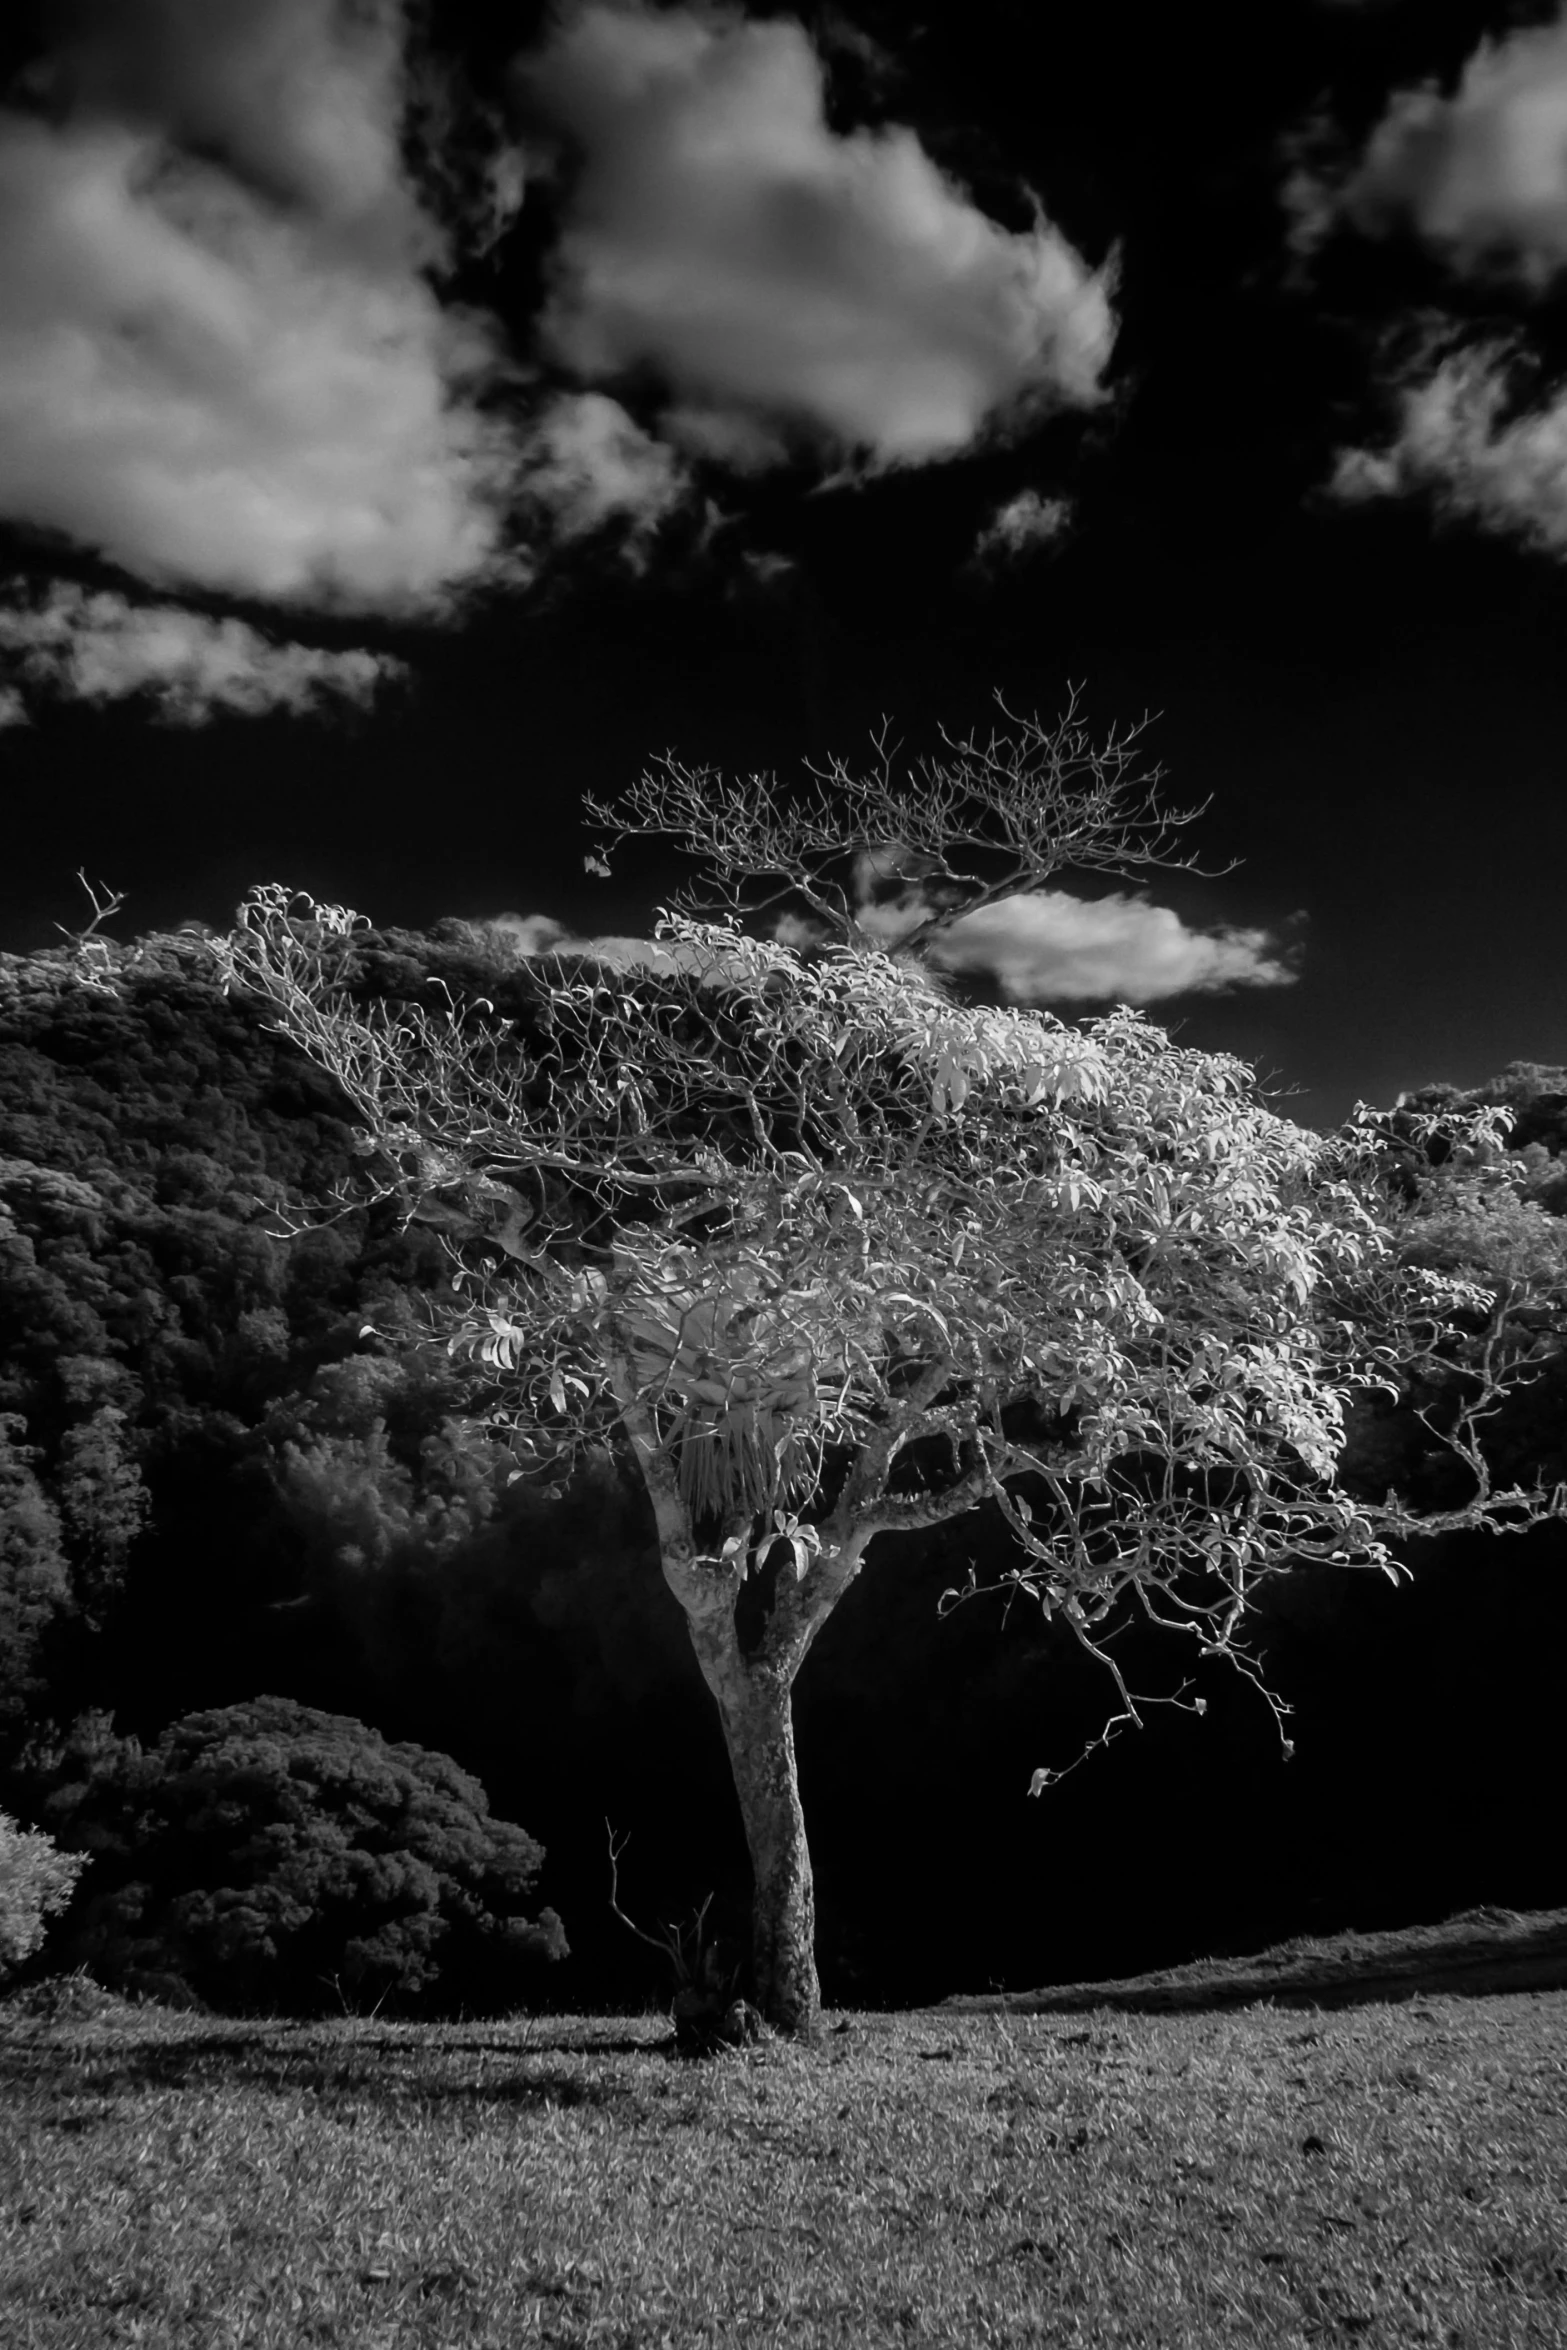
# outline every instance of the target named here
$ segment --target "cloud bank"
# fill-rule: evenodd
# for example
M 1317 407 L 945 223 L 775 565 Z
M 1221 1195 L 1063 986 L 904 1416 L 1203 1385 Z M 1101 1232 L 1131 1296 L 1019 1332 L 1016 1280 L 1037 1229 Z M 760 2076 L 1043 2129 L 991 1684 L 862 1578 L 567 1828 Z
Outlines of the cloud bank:
M 539 346 L 578 381 L 526 415 L 502 415 L 496 392 L 540 386 L 537 364 L 508 356 L 498 324 L 442 292 L 453 239 L 436 216 L 432 183 L 455 178 L 455 153 L 415 184 L 406 133 L 415 112 L 440 125 L 440 103 L 410 69 L 403 0 L 84 0 L 24 99 L 0 109 L 0 518 L 66 535 L 146 582 L 325 610 L 441 618 L 475 586 L 530 577 L 517 528 L 566 543 L 617 517 L 633 545 L 689 495 L 688 457 L 744 472 L 779 461 L 791 431 L 872 464 L 946 458 L 1053 405 L 1094 402 L 1114 334 L 1108 272 L 1093 273 L 1047 221 L 1010 233 L 982 214 L 903 127 L 838 134 L 826 124 L 823 64 L 795 20 L 581 0 L 518 71 L 535 123 L 575 146 Z M 488 161 L 485 244 L 513 217 L 539 153 L 500 146 Z M 615 378 L 651 369 L 669 394 L 657 439 L 614 400 Z
M 238 619 L 215 619 L 172 605 L 135 606 L 115 593 L 91 593 L 60 582 L 37 604 L 0 607 L 0 652 L 11 657 L 19 683 L 52 696 L 101 705 L 141 694 L 151 695 L 160 720 L 193 726 L 219 715 L 253 716 L 279 711 L 302 715 L 334 701 L 366 706 L 381 687 L 407 673 L 400 662 L 364 651 L 328 652 L 293 643 L 278 646 Z M 25 693 L 12 684 L 0 689 L 0 724 L 27 720 Z
M 732 8 L 575 0 L 516 71 L 529 122 L 521 141 L 417 57 L 410 0 L 80 0 L 54 8 L 55 48 L 0 107 L 0 519 L 88 548 L 165 598 L 134 620 L 66 589 L 6 631 L 33 684 L 68 693 L 135 669 L 168 708 L 298 706 L 297 695 L 358 694 L 387 669 L 372 656 L 310 655 L 196 616 L 180 635 L 167 600 L 181 589 L 291 610 L 443 622 L 479 588 L 526 586 L 550 555 L 608 530 L 637 569 L 665 520 L 694 503 L 693 463 L 746 475 L 803 452 L 855 469 L 943 460 L 1063 403 L 1093 404 L 1114 338 L 1110 269 L 1094 273 L 1045 219 L 1012 233 L 983 215 L 904 126 L 840 133 L 827 125 L 823 62 L 794 18 L 747 21 Z M 559 167 L 560 221 L 547 305 L 514 355 L 497 320 L 450 298 L 455 251 L 483 255 L 506 233 L 534 180 Z M 1011 554 L 1054 527 L 1054 508 L 1024 500 L 997 517 L 988 545 Z M 663 389 L 655 430 L 614 396 L 628 373 Z M 26 715 L 11 690 L 0 723 Z M 75 660 L 61 631 L 87 631 Z
M 629 369 L 653 369 L 674 395 L 666 426 L 690 448 L 736 466 L 769 464 L 785 452 L 781 429 L 802 430 L 839 451 L 885 465 L 944 459 L 1060 403 L 1092 404 L 1114 340 L 1109 271 L 1095 273 L 1041 215 L 1028 232 L 1009 233 L 979 211 L 904 126 L 836 133 L 825 119 L 823 67 L 802 26 L 786 16 L 748 22 L 729 9 L 672 9 L 582 0 L 518 72 L 528 107 L 571 143 L 573 155 L 543 337 L 556 358 L 584 380 L 611 380 Z
M 443 238 L 412 187 L 399 145 L 406 91 L 397 0 L 225 0 L 118 0 L 86 9 L 81 33 L 52 60 L 48 114 L 0 111 L 0 516 L 69 534 L 143 580 L 335 609 L 438 614 L 458 590 L 502 570 L 501 525 L 515 472 L 515 453 L 479 401 L 501 366 L 496 336 L 481 318 L 441 304 L 430 278 Z

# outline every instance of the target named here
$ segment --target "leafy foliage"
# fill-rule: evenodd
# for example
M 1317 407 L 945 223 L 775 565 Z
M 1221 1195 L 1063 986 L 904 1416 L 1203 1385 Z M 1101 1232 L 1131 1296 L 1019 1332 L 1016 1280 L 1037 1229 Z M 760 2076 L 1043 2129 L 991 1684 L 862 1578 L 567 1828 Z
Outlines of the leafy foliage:
M 62 1756 L 46 1814 L 64 1841 L 94 1858 L 69 1938 L 69 1954 L 115 1988 L 153 1987 L 170 1980 L 216 2006 L 305 2012 L 388 1996 L 408 2007 L 516 2007 L 542 1961 L 565 1956 L 566 1940 L 554 1910 L 525 1915 L 544 1855 L 523 1829 L 491 1818 L 483 1788 L 445 1756 L 386 1740 L 357 1721 L 270 1696 L 249 1704 L 189 1715 L 169 1726 L 151 1750 L 113 1735 L 102 1717 L 82 1723 Z
M 661 916 L 649 968 L 618 974 L 547 962 L 532 1018 L 507 1017 L 489 996 L 402 1008 L 364 1001 L 356 970 L 363 917 L 271 884 L 253 891 L 216 954 L 227 982 L 336 1080 L 362 1120 L 376 1197 L 441 1203 L 456 1273 L 428 1302 L 433 1347 L 494 1375 L 488 1422 L 548 1476 L 608 1442 L 639 1467 L 657 1528 L 660 1566 L 720 1716 L 754 1875 L 752 1988 L 769 2023 L 809 2034 L 819 2009 L 814 1883 L 796 1772 L 791 1692 L 804 1659 L 876 1544 L 995 1506 L 1022 1554 L 1008 1574 L 1112 1679 L 1120 1708 L 1077 1760 L 1144 1718 L 1109 1642 L 1135 1614 L 1240 1668 L 1284 1718 L 1242 1637 L 1264 1579 L 1307 1565 L 1398 1568 L 1388 1537 L 1460 1527 L 1523 1528 L 1567 1513 L 1567 1485 L 1495 1488 L 1480 1429 L 1513 1385 L 1558 1353 L 1567 1297 L 1539 1211 L 1510 1202 L 1514 1232 L 1493 1242 L 1502 1278 L 1489 1284 L 1446 1268 L 1395 1230 L 1396 1214 L 1439 1204 L 1484 1239 L 1501 1117 L 1406 1117 L 1392 1136 L 1363 1108 L 1343 1137 L 1314 1135 L 1268 1110 L 1248 1069 L 1226 1056 L 1185 1051 L 1125 1008 L 1076 1032 L 1049 1016 L 959 1005 L 917 964 L 885 955 L 777 845 L 780 811 L 762 848 L 732 794 L 704 834 L 678 776 L 633 809 L 635 826 L 710 839 L 727 921 Z M 1417 1519 L 1391 1491 L 1375 1502 L 1339 1482 L 1350 1400 L 1425 1383 L 1449 1409 L 1415 1411 L 1469 1482 L 1452 1504 Z M 793 877 L 821 926 L 808 941 L 786 921 L 764 942 L 739 928 L 735 880 Z M 827 823 L 820 805 L 798 820 L 806 848 Z M 1060 811 L 1048 772 L 1032 815 Z M 1064 1774 L 1041 1765 L 1028 1784 L 1037 1796 Z M 1010 823 L 992 791 L 980 817 Z M 1113 804 L 1103 848 L 1122 846 Z
M 43 1652 L 48 1632 L 69 1599 L 69 1574 L 63 1551 L 60 1514 L 36 1476 L 38 1449 L 21 1441 L 27 1425 L 18 1413 L 0 1414 L 0 1729 L 14 1732 L 44 1695 Z
M 154 1709 L 192 1645 L 214 1543 L 230 1562 L 232 1605 L 286 1597 L 276 1565 L 286 1543 L 288 1445 L 310 1446 L 315 1379 L 357 1355 L 367 1312 L 395 1323 L 401 1299 L 442 1275 L 442 1254 L 427 1226 L 361 1214 L 292 1244 L 279 1229 L 276 1204 L 299 1186 L 331 1185 L 353 1164 L 347 1106 L 308 1064 L 226 1004 L 200 941 L 150 937 L 127 949 L 97 937 L 92 965 L 58 952 L 0 959 L 0 1762 L 46 1719 L 62 1727 L 86 1704 L 126 1701 L 125 1665 Z M 393 1379 L 383 1407 L 389 1445 L 429 1485 L 440 1485 L 442 1464 L 423 1470 L 421 1448 L 463 1404 L 460 1376 Z M 370 985 L 428 984 L 396 938 L 373 942 Z
M 1567 1479 L 1564 1403 L 1567 1399 L 1567 1220 L 1549 1207 L 1558 1163 L 1539 1141 L 1542 1073 L 1518 1063 L 1505 1076 L 1468 1094 L 1430 1086 L 1384 1113 L 1361 1112 L 1358 1126 L 1372 1149 L 1366 1167 L 1397 1265 L 1462 1285 L 1471 1303 L 1444 1322 L 1408 1331 L 1398 1349 L 1387 1409 L 1378 1400 L 1351 1425 L 1343 1463 L 1346 1483 L 1381 1494 L 1396 1486 L 1413 1518 L 1435 1523 L 1467 1493 L 1507 1482 L 1559 1489 Z
M 219 985 L 210 950 L 186 937 L 98 944 L 93 972 L 58 952 L 0 959 L 0 1689 L 0 1764 L 99 1706 L 151 1744 L 169 1720 L 272 1688 L 454 1754 L 550 1845 L 550 1892 L 573 1923 L 569 1983 L 619 1986 L 618 1930 L 602 1903 L 603 1812 L 633 1823 L 645 1869 L 677 1908 L 736 1880 L 721 1816 L 728 1764 L 702 1713 L 695 1661 L 661 1583 L 646 1493 L 591 1448 L 569 1486 L 511 1476 L 524 1459 L 516 1433 L 484 1428 L 498 1367 L 403 1343 L 430 1331 L 426 1305 L 453 1271 L 438 1234 L 511 1267 L 506 1215 L 521 1205 L 525 1246 L 542 1197 L 509 1179 L 487 1198 L 416 1155 L 401 1169 L 357 1150 L 358 1113 L 337 1086 Z M 975 1932 L 1038 1935 L 1010 1884 L 1033 1837 L 1091 1870 L 1101 1833 L 1132 1834 L 1116 1758 L 1063 1791 L 1069 1812 L 1015 1826 L 1042 1725 L 1063 1760 L 1100 1719 L 1069 1618 L 979 1604 L 936 1626 L 942 1588 L 1003 1579 L 1016 1540 L 994 1499 L 974 1519 L 888 1539 L 897 1570 L 848 1596 L 804 1685 L 800 1737 L 825 1860 L 821 1897 L 876 1944 L 865 1987 L 880 1996 L 906 1943 L 922 1957 L 908 1996 L 935 1995 L 976 1957 Z M 1405 1856 L 1425 1837 L 1437 1900 L 1450 1889 L 1434 1857 L 1528 1843 L 1517 1823 L 1552 1803 L 1554 1752 L 1519 1685 L 1551 1651 L 1555 1552 L 1505 1557 L 1461 1536 L 1408 1548 L 1418 1591 L 1395 1601 L 1384 1582 L 1319 1566 L 1258 1584 L 1255 1615 L 1271 1681 L 1298 1700 L 1311 1673 L 1300 1760 L 1278 1775 L 1247 1745 L 1252 1840 L 1303 1836 L 1338 1856 L 1360 1736 L 1384 1724 L 1386 1752 L 1361 1761 L 1400 1778 Z M 1483 1260 L 1519 1200 L 1547 1211 L 1518 1228 L 1534 1263 L 1563 1226 L 1567 1074 L 1519 1065 L 1471 1094 L 1432 1087 L 1385 1116 L 1374 1141 L 1395 1248 L 1504 1297 Z M 545 998 L 559 981 L 598 989 L 596 1009 L 678 997 L 733 1058 L 729 1100 L 742 1118 L 746 1033 L 676 962 L 630 978 L 582 960 L 519 965 L 503 941 L 444 924 L 429 937 L 358 927 L 342 975 L 358 1006 L 396 1020 L 486 998 L 532 1051 L 546 1043 Z M 1348 1400 L 1340 1484 L 1370 1504 L 1394 1490 L 1419 1512 L 1462 1505 L 1475 1482 L 1444 1439 L 1464 1390 L 1458 1351 L 1484 1334 L 1474 1319 L 1439 1360 Z M 1548 1352 L 1478 1425 L 1494 1486 L 1567 1478 L 1567 1367 Z M 1410 1117 L 1488 1107 L 1515 1112 L 1488 1201 L 1433 1255 L 1440 1192 Z M 899 1921 L 933 1842 L 967 1870 L 965 1898 Z M 1237 1802 L 1159 1729 L 1173 1844 L 1181 1799 Z M 1160 1879 L 1164 1932 L 1202 1932 L 1200 1871 Z M 337 1221 L 286 1237 L 281 1202 L 345 1193 Z M 542 1375 L 533 1438 L 547 1463 L 567 1431 Z M 874 1852 L 830 1799 L 849 1780 L 879 1821 Z M 12 1773 L 8 1799 L 22 1818 L 39 1818 L 47 1772 Z M 1229 1718 L 1219 1691 L 1198 1745 L 1222 1776 Z M 753 1599 L 801 1562 L 790 1537 L 746 1581 Z M 942 1467 L 939 1449 L 912 1447 L 901 1490 Z M 549 1223 L 581 1209 L 563 1181 L 549 1194 Z M 1455 1713 L 1474 1733 L 1443 1776 Z M 1419 1624 L 1418 1667 L 1400 1699 L 1400 1664 Z M 1455 1900 L 1493 1890 L 1474 1873 L 1451 1885 Z M 779 1504 L 803 1542 L 813 1510 Z M 1394 1864 L 1385 1853 L 1364 1864 L 1379 1887 Z M 389 1188 L 367 1197 L 366 1164 Z
M 85 1862 L 84 1857 L 60 1852 L 46 1833 L 24 1830 L 6 1813 L 0 1810 L 0 1976 L 31 1958 L 43 1947 L 49 1916 L 66 1908 Z
M 1112 1672 L 1128 1719 L 1139 1718 L 1112 1657 L 1092 1636 L 1132 1596 L 1160 1623 L 1227 1655 L 1258 1577 L 1309 1558 L 1393 1565 L 1383 1532 L 1405 1519 L 1336 1485 L 1348 1398 L 1463 1362 L 1452 1430 L 1479 1487 L 1448 1516 L 1470 1524 L 1529 1495 L 1493 1496 L 1472 1428 L 1519 1354 L 1521 1302 L 1539 1303 L 1553 1332 L 1562 1296 L 1553 1226 L 1513 1199 L 1506 1244 L 1484 1219 L 1504 1186 L 1494 1113 L 1457 1119 L 1473 1169 L 1431 1197 L 1422 1142 L 1434 1121 L 1406 1118 L 1398 1166 L 1419 1165 L 1411 1218 L 1437 1217 L 1426 1249 L 1388 1227 L 1385 1138 L 1370 1112 L 1339 1139 L 1312 1134 L 1265 1108 L 1240 1062 L 1182 1048 L 1127 1010 L 1072 1031 L 1051 1016 L 953 1004 L 918 970 L 858 942 L 816 956 L 678 915 L 660 923 L 661 966 L 616 977 L 556 964 L 542 1034 L 482 1001 L 416 1010 L 362 1002 L 355 977 L 362 918 L 269 888 L 254 893 L 220 953 L 234 988 L 255 995 L 352 1098 L 394 1188 L 439 1182 L 457 1236 L 480 1244 L 430 1303 L 432 1336 L 497 1376 L 491 1421 L 546 1470 L 608 1440 L 627 1445 L 648 1478 L 666 1558 L 743 1578 L 790 1560 L 796 1657 L 870 1538 L 996 1504 L 1024 1556 L 1012 1574 Z M 1496 1301 L 1447 1229 L 1456 1214 L 1517 1260 L 1500 1290 L 1507 1346 L 1484 1339 Z

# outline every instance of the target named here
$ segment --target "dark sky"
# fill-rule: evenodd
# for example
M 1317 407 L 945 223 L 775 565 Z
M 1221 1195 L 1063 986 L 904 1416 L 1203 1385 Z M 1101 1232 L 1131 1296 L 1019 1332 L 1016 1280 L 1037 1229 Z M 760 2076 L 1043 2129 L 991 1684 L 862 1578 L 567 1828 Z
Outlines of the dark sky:
M 128 894 L 120 935 L 193 917 L 221 926 L 249 884 L 276 878 L 394 923 L 516 912 L 587 934 L 644 934 L 681 868 L 625 850 L 609 884 L 584 876 L 579 794 L 622 789 L 661 750 L 744 774 L 863 753 L 883 712 L 912 754 L 1013 710 L 1053 718 L 1076 680 L 1095 734 L 1159 712 L 1146 740 L 1177 803 L 1212 801 L 1189 843 L 1219 878 L 1074 879 L 1016 908 L 1004 955 L 970 979 L 1076 1019 L 1124 998 L 1194 1043 L 1242 1052 L 1315 1124 L 1439 1076 L 1474 1083 L 1514 1059 L 1567 1059 L 1561 881 L 1567 862 L 1567 17 L 1555 6 L 1363 0 L 1051 9 L 1034 0 L 816 7 L 399 7 L 394 0 L 58 0 L 12 18 L 0 147 L 0 759 L 7 814 L 0 947 L 25 952 L 79 917 L 78 865 Z

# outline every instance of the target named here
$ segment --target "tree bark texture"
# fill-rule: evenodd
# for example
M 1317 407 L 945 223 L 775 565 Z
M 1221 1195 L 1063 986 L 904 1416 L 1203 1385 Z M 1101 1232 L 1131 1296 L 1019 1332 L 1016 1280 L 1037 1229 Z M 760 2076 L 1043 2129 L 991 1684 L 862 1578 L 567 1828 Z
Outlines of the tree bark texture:
M 719 1710 L 753 1870 L 753 1999 L 768 2024 L 792 2036 L 810 2036 L 820 2016 L 820 1989 L 815 1960 L 814 1881 L 797 1779 L 792 1713 L 792 1686 L 809 1648 L 858 1569 L 869 1532 L 860 1528 L 823 1550 L 800 1583 L 786 1570 L 769 1576 L 760 1637 L 743 1644 L 737 1610 L 742 1582 L 736 1573 L 716 1575 L 664 1553 L 664 1575 L 683 1605 L 699 1666 Z
M 736 1644 L 730 1658 L 711 1661 L 698 1650 L 704 1674 L 718 1704 L 747 1840 L 753 1874 L 753 1997 L 766 2022 L 793 2036 L 810 2035 L 820 2014 L 820 1990 L 815 1961 L 815 1908 L 813 1875 L 797 1781 L 792 1719 L 791 1677 L 777 1666 L 743 1658 Z

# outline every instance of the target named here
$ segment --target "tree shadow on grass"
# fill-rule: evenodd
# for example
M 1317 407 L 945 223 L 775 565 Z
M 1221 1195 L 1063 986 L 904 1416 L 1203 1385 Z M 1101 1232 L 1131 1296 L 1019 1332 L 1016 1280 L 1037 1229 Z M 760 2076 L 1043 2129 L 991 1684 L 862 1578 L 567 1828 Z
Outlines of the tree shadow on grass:
M 142 2091 L 248 2089 L 279 2096 L 315 2095 L 327 2106 L 341 2102 L 393 2111 L 415 2103 L 559 2110 L 589 2105 L 621 2111 L 643 2106 L 658 2111 L 660 2099 L 644 2100 L 631 2084 L 604 2080 L 570 2061 L 643 2056 L 664 2064 L 687 2061 L 673 2034 L 658 2040 L 601 2034 L 552 2034 L 544 2044 L 482 2037 L 423 2042 L 382 2034 L 335 2047 L 311 2040 L 311 2026 L 282 2022 L 238 2028 L 117 2032 L 109 2041 L 56 2030 L 0 2030 L 0 2095 L 27 2092 L 35 2103 L 67 2103 L 87 2096 L 105 2109 L 115 2097 Z M 474 2074 L 475 2058 L 494 2068 Z

